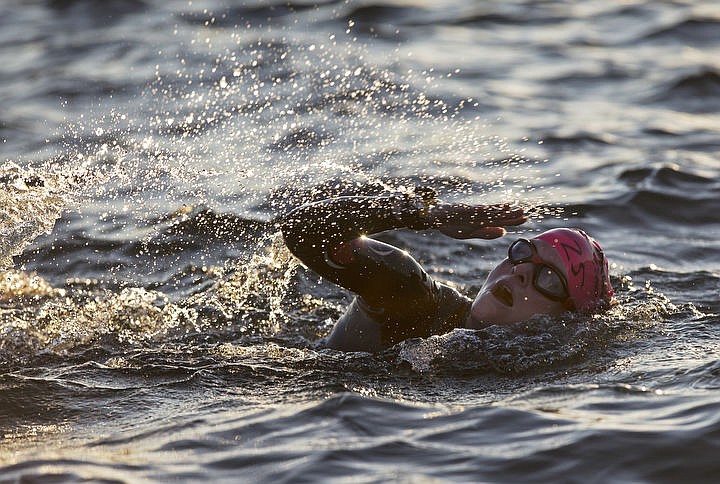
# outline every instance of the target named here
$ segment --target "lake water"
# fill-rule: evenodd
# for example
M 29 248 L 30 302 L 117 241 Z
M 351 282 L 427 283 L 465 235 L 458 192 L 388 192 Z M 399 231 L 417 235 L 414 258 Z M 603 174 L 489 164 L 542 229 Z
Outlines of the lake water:
M 447 1 L 403 0 L 306 2 L 111 0 L 8 0 L 0 3 L 0 255 L 4 267 L 0 290 L 0 482 L 388 482 L 712 482 L 718 479 L 720 440 L 720 6 L 714 1 Z M 581 226 L 604 246 L 619 304 L 593 318 L 563 317 L 407 341 L 378 355 L 333 352 L 319 344 L 352 297 L 302 268 L 285 249 L 274 219 L 305 200 L 366 189 L 388 191 L 421 184 L 435 187 L 444 199 L 478 203 L 510 200 L 529 208 L 533 220 L 499 240 L 459 242 L 431 232 L 396 231 L 380 237 L 409 251 L 437 278 L 472 296 L 513 238 L 558 226 Z

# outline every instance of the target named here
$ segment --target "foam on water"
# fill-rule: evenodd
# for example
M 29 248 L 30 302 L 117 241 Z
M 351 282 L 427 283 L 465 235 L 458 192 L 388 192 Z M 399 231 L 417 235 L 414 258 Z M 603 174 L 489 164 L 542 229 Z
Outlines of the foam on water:
M 63 191 L 57 180 L 45 179 L 28 170 L 23 170 L 18 165 L 7 163 L 0 167 L 0 179 L 3 186 L 0 195 L 0 267 L 9 267 L 12 263 L 12 257 L 19 254 L 29 243 L 42 233 L 49 233 L 52 229 L 56 220 L 60 215 L 62 210 L 70 200 L 72 194 Z

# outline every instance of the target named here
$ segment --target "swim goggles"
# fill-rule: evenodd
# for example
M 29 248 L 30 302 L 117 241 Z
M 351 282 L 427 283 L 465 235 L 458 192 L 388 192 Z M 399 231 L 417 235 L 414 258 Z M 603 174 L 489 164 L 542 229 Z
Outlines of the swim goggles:
M 529 262 L 533 263 L 535 267 L 533 278 L 533 285 L 537 291 L 551 300 L 563 302 L 564 305 L 569 308 L 573 306 L 569 293 L 566 279 L 563 273 L 555 267 L 544 262 L 538 253 L 537 249 L 531 240 L 520 238 L 511 244 L 508 250 L 508 259 L 512 265 Z

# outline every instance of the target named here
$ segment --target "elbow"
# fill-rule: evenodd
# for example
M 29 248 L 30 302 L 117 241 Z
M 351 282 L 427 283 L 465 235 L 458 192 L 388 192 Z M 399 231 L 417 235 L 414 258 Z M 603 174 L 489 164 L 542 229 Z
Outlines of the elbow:
M 280 220 L 280 228 L 285 244 L 292 254 L 301 259 L 305 259 L 308 251 L 312 249 L 313 245 L 313 241 L 310 235 L 313 232 L 308 230 L 309 223 L 306 217 L 303 216 L 303 207 L 298 207 L 289 213 Z
M 292 254 L 298 257 L 301 250 L 303 240 L 302 235 L 296 229 L 293 225 L 286 224 L 284 219 L 280 226 L 281 233 L 285 244 Z

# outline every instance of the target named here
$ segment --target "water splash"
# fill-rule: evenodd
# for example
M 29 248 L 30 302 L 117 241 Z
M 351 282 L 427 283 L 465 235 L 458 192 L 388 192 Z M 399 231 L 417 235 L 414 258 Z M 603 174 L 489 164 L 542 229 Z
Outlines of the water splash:
M 12 265 L 12 257 L 20 253 L 25 247 L 29 243 L 41 234 L 50 232 L 62 210 L 69 201 L 70 195 L 61 189 L 60 184 L 61 180 L 57 178 L 42 177 L 30 170 L 23 170 L 17 165 L 9 162 L 0 167 L 0 184 L 3 188 L 0 192 L 0 268 L 6 268 Z
M 164 342 L 209 332 L 213 337 L 286 336 L 292 331 L 317 340 L 342 310 L 342 304 L 306 296 L 294 286 L 296 264 L 277 236 L 247 225 L 214 232 L 218 238 L 228 238 L 242 248 L 237 263 L 200 247 L 176 274 L 202 273 L 205 285 L 182 287 L 183 297 L 141 286 L 138 275 L 149 267 L 159 271 L 170 265 L 162 252 L 180 261 L 184 254 L 173 245 L 178 230 L 183 240 L 198 237 L 206 228 L 183 234 L 184 221 L 199 220 L 195 206 L 214 214 L 228 213 L 261 223 L 311 197 L 312 187 L 341 183 L 380 187 L 384 192 L 403 191 L 408 185 L 429 184 L 449 199 L 481 203 L 516 201 L 538 218 L 557 215 L 542 204 L 551 184 L 541 168 L 544 162 L 526 156 L 492 131 L 475 98 L 448 99 L 433 93 L 434 81 L 445 73 L 417 70 L 400 58 L 400 48 L 386 50 L 386 58 L 371 57 L 366 46 L 358 42 L 351 25 L 342 32 L 301 33 L 284 28 L 277 32 L 270 29 L 260 37 L 211 23 L 212 13 L 205 12 L 208 22 L 157 65 L 153 82 L 141 93 L 133 113 L 98 105 L 70 125 L 60 138 L 63 152 L 34 170 L 7 164 L 0 179 L 6 186 L 0 205 L 0 263 L 7 264 L 40 234 L 48 233 L 67 206 L 84 213 L 95 231 L 119 230 L 122 244 L 133 247 L 137 276 L 102 287 L 96 282 L 55 287 L 33 275 L 8 271 L 2 297 L 9 304 L 3 314 L 1 343 L 11 355 L 64 354 L 92 344 L 124 347 Z M 15 304 L 23 294 L 35 297 L 32 304 Z
M 53 288 L 46 280 L 36 274 L 29 274 L 18 270 L 8 269 L 3 272 L 0 281 L 0 303 L 9 303 L 19 301 L 36 300 L 49 297 L 60 297 L 65 296 L 65 291 L 62 289 Z
M 537 205 L 544 188 L 537 165 L 545 162 L 526 158 L 503 138 L 490 134 L 489 122 L 482 117 L 477 99 L 447 100 L 432 94 L 432 85 L 444 73 L 413 70 L 401 61 L 399 48 L 389 50 L 386 58 L 374 59 L 349 27 L 346 32 L 300 33 L 285 25 L 278 32 L 269 27 L 265 35 L 248 37 L 241 29 L 230 28 L 223 22 L 215 22 L 223 15 L 205 11 L 192 13 L 192 22 L 204 26 L 196 30 L 190 44 L 177 49 L 174 61 L 158 67 L 155 80 L 146 92 L 150 123 L 128 123 L 137 131 L 136 138 L 144 140 L 140 151 L 149 151 L 153 166 L 163 167 L 195 188 L 186 190 L 214 210 L 219 203 L 241 213 L 251 212 L 255 215 L 267 194 L 282 188 L 294 192 L 333 179 L 373 181 L 390 173 L 399 178 L 414 177 L 416 182 L 433 184 L 450 196 L 471 198 L 475 201 L 523 200 L 528 205 Z M 265 208 L 282 211 L 282 204 L 276 200 Z
M 395 349 L 398 364 L 408 363 L 414 371 L 421 373 L 479 373 L 522 374 L 570 365 L 580 367 L 585 360 L 596 364 L 615 342 L 639 339 L 654 331 L 659 333 L 664 330 L 658 325 L 669 316 L 686 310 L 675 305 L 662 294 L 649 287 L 636 288 L 627 277 L 615 285 L 618 290 L 617 303 L 606 312 L 588 317 L 576 314 L 567 314 L 562 317 L 538 316 L 528 321 L 506 325 L 496 325 L 480 330 L 457 329 L 449 333 L 424 339 L 413 339 L 400 343 Z
M 277 234 L 272 234 L 268 245 L 263 241 L 257 244 L 257 248 L 247 260 L 229 263 L 224 270 L 225 274 L 208 290 L 191 297 L 185 302 L 189 306 L 199 308 L 206 320 L 212 320 L 234 327 L 238 327 L 241 333 L 256 333 L 271 337 L 280 330 L 281 324 L 287 321 L 287 314 L 290 283 L 298 264 L 284 245 L 282 238 Z
M 268 338 L 276 334 L 288 317 L 288 299 L 293 299 L 289 289 L 296 265 L 278 235 L 265 251 L 259 251 L 246 261 L 229 264 L 223 268 L 209 268 L 206 275 L 216 280 L 214 285 L 188 298 L 175 303 L 161 292 L 130 286 L 119 291 L 98 288 L 96 280 L 76 281 L 65 288 L 54 288 L 41 277 L 18 271 L 8 271 L 0 283 L 0 301 L 6 305 L 0 312 L 0 346 L 4 350 L 1 364 L 16 364 L 23 359 L 40 354 L 62 355 L 75 353 L 90 345 L 112 348 L 144 347 L 155 344 L 189 339 L 199 342 L 211 339 L 260 335 Z M 300 302 L 306 306 L 311 303 L 304 299 Z

